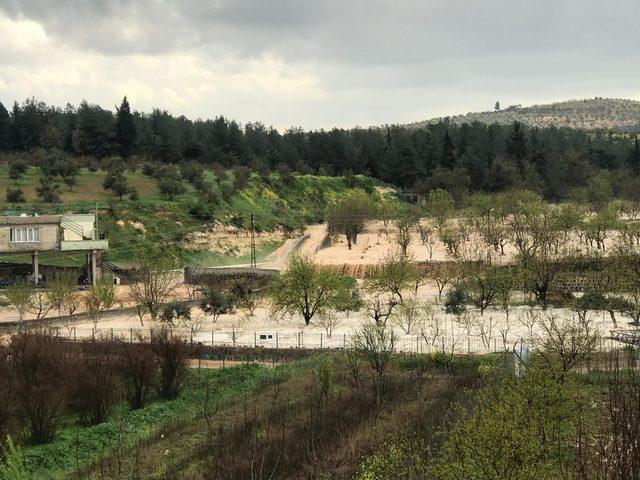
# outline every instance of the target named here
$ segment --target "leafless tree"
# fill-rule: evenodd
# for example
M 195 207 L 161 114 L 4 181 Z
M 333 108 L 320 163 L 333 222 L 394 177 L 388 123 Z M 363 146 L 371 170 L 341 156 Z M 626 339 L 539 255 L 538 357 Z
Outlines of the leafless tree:
M 393 330 L 371 323 L 366 323 L 359 332 L 355 333 L 352 339 L 351 346 L 361 357 L 369 363 L 373 371 L 376 373 L 377 379 L 374 383 L 374 387 L 376 392 L 376 404 L 379 408 L 382 404 L 382 395 L 384 388 L 384 374 L 394 352 L 397 338 Z
M 377 294 L 365 300 L 366 312 L 376 325 L 382 326 L 386 325 L 388 318 L 392 315 L 394 308 L 398 305 L 398 301 L 394 298 L 383 294 Z
M 333 331 L 341 321 L 334 311 L 324 311 L 318 316 L 317 324 L 325 329 L 326 334 L 328 338 L 331 338 Z
M 423 305 L 415 299 L 406 299 L 403 303 L 399 305 L 392 317 L 394 323 L 399 326 L 404 333 L 409 334 L 413 332 L 417 328 L 419 328 L 424 321 L 425 317 L 425 313 Z
M 563 375 L 590 357 L 595 351 L 599 337 L 598 332 L 587 331 L 580 325 L 576 325 L 571 316 L 561 316 L 553 314 L 547 314 L 540 323 L 542 332 L 535 341 L 537 349 L 540 353 L 541 358 L 552 368 L 557 368 Z

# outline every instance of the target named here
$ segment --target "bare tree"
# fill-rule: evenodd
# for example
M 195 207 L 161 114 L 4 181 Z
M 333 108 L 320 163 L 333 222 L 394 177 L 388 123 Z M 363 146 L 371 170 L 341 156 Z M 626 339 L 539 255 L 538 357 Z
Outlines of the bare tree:
M 492 316 L 487 317 L 489 318 L 476 317 L 475 327 L 480 337 L 485 348 L 489 351 L 491 350 L 491 340 L 493 336 L 493 329 L 495 325 L 495 322 Z
M 537 349 L 548 366 L 558 369 L 563 375 L 591 356 L 595 351 L 599 337 L 598 333 L 589 330 L 585 330 L 583 326 L 575 324 L 569 315 L 564 317 L 548 313 L 541 322 L 542 334 L 536 339 Z
M 326 334 L 328 338 L 331 338 L 333 331 L 341 321 L 334 311 L 325 311 L 320 314 L 318 319 L 317 324 L 325 329 Z
M 54 308 L 54 304 L 52 303 L 51 298 L 47 291 L 39 289 L 34 289 L 33 293 L 31 296 L 28 307 L 28 311 L 34 315 L 36 320 L 40 320 L 46 317 L 50 311 Z
M 396 241 L 403 255 L 407 255 L 408 248 L 412 240 L 412 234 L 414 229 L 417 222 L 417 219 L 409 215 L 404 215 L 395 221 L 395 225 L 397 230 L 396 235 Z
M 359 332 L 354 335 L 352 339 L 351 346 L 361 357 L 369 363 L 372 369 L 377 374 L 377 381 L 373 382 L 376 394 L 376 404 L 379 408 L 382 404 L 382 395 L 384 388 L 384 374 L 394 352 L 397 338 L 393 330 L 371 323 L 366 323 Z
M 365 306 L 367 314 L 369 315 L 376 325 L 382 326 L 386 325 L 386 322 L 393 312 L 394 308 L 398 305 L 398 301 L 393 297 L 382 294 L 377 294 L 365 300 Z
M 424 305 L 425 321 L 421 326 L 420 331 L 420 336 L 424 339 L 426 343 L 432 346 L 436 343 L 437 339 L 446 333 L 446 325 L 444 319 L 433 304 L 429 303 Z
M 85 308 L 93 323 L 95 331 L 97 329 L 97 325 L 100 320 L 106 311 L 110 309 L 114 302 L 115 298 L 115 292 L 113 282 L 110 277 L 104 277 L 96 282 L 96 284 L 90 287 L 84 298 Z
M 149 253 L 141 254 L 137 254 L 137 260 L 138 266 L 135 270 L 132 276 L 132 282 L 130 286 L 130 296 L 133 303 L 143 306 L 149 314 L 152 321 L 156 320 L 160 312 L 161 307 L 170 297 L 174 291 L 178 283 L 178 278 L 176 273 L 173 269 L 174 265 L 170 257 L 162 252 L 156 252 L 153 256 Z
M 431 225 L 419 223 L 418 226 L 418 230 L 422 244 L 426 246 L 429 256 L 430 261 L 433 257 L 433 254 L 437 240 L 435 229 Z
M 417 328 L 419 328 L 424 321 L 425 317 L 425 313 L 423 305 L 415 299 L 406 299 L 403 303 L 399 305 L 392 318 L 395 324 L 399 326 L 404 333 L 409 334 L 413 332 Z

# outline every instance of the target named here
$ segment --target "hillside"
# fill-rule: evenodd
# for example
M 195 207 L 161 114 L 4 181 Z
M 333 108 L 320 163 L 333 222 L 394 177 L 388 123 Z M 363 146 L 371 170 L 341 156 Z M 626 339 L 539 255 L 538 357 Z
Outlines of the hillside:
M 265 178 L 255 173 L 239 184 L 233 170 L 216 172 L 206 169 L 204 175 L 208 182 L 206 192 L 199 191 L 189 184 L 184 193 L 170 200 L 158 194 L 155 181 L 138 172 L 127 172 L 127 181 L 141 193 L 138 200 L 123 199 L 117 200 L 100 186 L 105 172 L 91 172 L 82 168 L 76 186 L 71 190 L 65 187 L 61 196 L 62 203 L 51 205 L 43 203 L 8 204 L 0 201 L 0 211 L 51 213 L 64 211 L 93 212 L 96 206 L 100 214 L 100 230 L 110 241 L 109 260 L 126 263 L 131 260 L 136 247 L 165 243 L 172 245 L 185 264 L 212 265 L 248 262 L 250 257 L 249 244 L 245 231 L 249 226 L 250 214 L 254 215 L 258 260 L 263 259 L 307 224 L 321 221 L 327 205 L 351 188 L 362 188 L 374 194 L 376 181 L 366 176 L 338 177 L 274 173 Z M 27 173 L 16 182 L 24 191 L 28 202 L 36 202 L 35 188 L 40 174 L 38 167 L 30 167 Z M 83 254 L 51 255 L 44 253 L 41 257 L 41 264 L 70 266 L 83 264 L 85 260 Z M 0 255 L 0 261 L 27 263 L 31 261 L 29 255 Z M 0 188 L 12 185 L 9 180 L 0 176 Z
M 434 124 L 446 119 L 456 125 L 475 122 L 487 123 L 510 124 L 516 121 L 535 127 L 544 127 L 553 126 L 592 130 L 599 129 L 613 129 L 630 130 L 640 126 L 640 101 L 624 99 L 614 99 L 598 97 L 591 99 L 571 100 L 543 105 L 535 105 L 524 107 L 517 105 L 504 108 L 499 111 L 490 111 L 469 113 L 450 117 L 440 117 L 407 125 L 411 127 L 422 127 L 428 124 Z

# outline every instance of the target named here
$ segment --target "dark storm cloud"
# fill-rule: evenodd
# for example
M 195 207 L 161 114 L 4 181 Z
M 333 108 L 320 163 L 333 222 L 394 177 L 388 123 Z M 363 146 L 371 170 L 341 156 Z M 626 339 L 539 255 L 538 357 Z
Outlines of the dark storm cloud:
M 61 104 L 78 95 L 113 104 L 121 92 L 136 93 L 147 109 L 158 104 L 196 116 L 211 116 L 222 112 L 246 120 L 258 119 L 281 126 L 298 125 L 317 127 L 364 125 L 412 121 L 437 116 L 491 108 L 498 98 L 503 104 L 541 102 L 592 96 L 639 97 L 637 50 L 640 34 L 635 22 L 640 13 L 640 2 L 633 0 L 315 0 L 0 0 L 0 19 L 9 17 L 15 24 L 27 19 L 37 23 L 46 33 L 46 48 L 37 43 L 0 41 L 0 87 L 11 100 L 40 93 Z M 1 50 L 4 45 L 19 44 L 19 48 Z M 92 87 L 87 86 L 87 75 L 91 76 Z
M 360 65 L 377 65 L 411 63 L 428 63 L 452 58 L 509 56 L 517 54 L 565 52 L 569 55 L 614 53 L 623 55 L 633 53 L 639 36 L 634 20 L 640 12 L 639 2 L 629 0 L 617 1 L 574 0 L 570 1 L 455 0 L 407 1 L 356 0 L 350 1 L 327 0 L 310 2 L 291 0 L 100 0 L 7 0 L 1 8 L 14 17 L 24 17 L 38 21 L 50 33 L 79 48 L 92 48 L 102 53 L 117 54 L 138 52 L 159 54 L 187 49 L 204 49 L 214 55 L 229 51 L 247 58 L 271 52 L 289 61 L 321 61 Z

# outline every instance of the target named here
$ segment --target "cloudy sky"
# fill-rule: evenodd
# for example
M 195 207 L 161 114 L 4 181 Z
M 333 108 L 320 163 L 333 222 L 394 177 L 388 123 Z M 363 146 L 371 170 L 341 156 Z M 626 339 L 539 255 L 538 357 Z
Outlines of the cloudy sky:
M 257 120 L 281 128 L 292 126 L 317 128 L 411 122 L 436 116 L 490 109 L 498 99 L 503 105 L 541 103 L 564 99 L 604 96 L 640 99 L 640 63 L 638 59 L 640 2 L 633 0 L 130 0 L 0 0 L 0 99 L 5 105 L 32 96 L 60 106 L 86 99 L 112 109 L 126 93 L 135 109 L 165 108 L 175 114 L 206 118 L 221 114 L 245 122 Z

